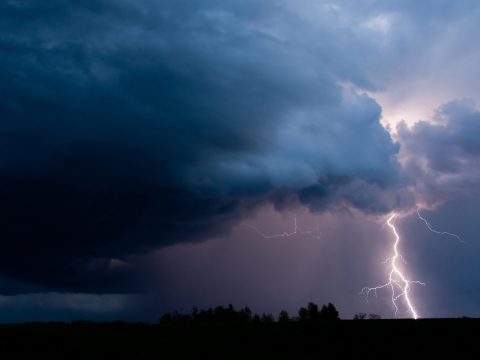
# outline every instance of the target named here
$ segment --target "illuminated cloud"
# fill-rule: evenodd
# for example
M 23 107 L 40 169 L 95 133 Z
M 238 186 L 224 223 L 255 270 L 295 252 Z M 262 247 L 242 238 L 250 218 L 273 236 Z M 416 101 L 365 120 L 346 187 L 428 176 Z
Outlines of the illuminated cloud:
M 404 123 L 400 123 L 397 129 L 399 140 L 402 145 L 401 157 L 405 174 L 409 177 L 419 202 L 427 207 L 437 205 L 449 200 L 469 194 L 476 194 L 480 178 L 478 167 L 480 156 L 480 144 L 478 137 L 480 130 L 480 113 L 476 109 L 473 101 L 467 99 L 450 102 L 440 107 L 431 121 L 420 121 L 410 128 Z

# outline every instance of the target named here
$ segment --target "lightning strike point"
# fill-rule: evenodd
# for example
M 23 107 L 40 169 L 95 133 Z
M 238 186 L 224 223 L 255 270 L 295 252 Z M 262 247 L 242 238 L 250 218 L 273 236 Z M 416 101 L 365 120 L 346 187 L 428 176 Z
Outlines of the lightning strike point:
M 393 255 L 386 259 L 385 263 L 389 265 L 390 269 L 389 273 L 388 280 L 385 284 L 373 287 L 364 287 L 361 292 L 368 298 L 372 290 L 377 297 L 377 291 L 383 289 L 390 289 L 391 293 L 391 299 L 393 307 L 395 311 L 395 318 L 399 310 L 399 300 L 403 300 L 407 309 L 413 318 L 417 320 L 419 316 L 416 310 L 410 295 L 412 284 L 416 284 L 425 285 L 425 283 L 419 281 L 409 280 L 404 274 L 398 264 L 398 260 L 402 261 L 405 265 L 406 263 L 398 248 L 401 239 L 395 227 L 394 220 L 397 215 L 398 214 L 392 213 L 385 224 L 390 228 L 395 238 L 392 249 Z

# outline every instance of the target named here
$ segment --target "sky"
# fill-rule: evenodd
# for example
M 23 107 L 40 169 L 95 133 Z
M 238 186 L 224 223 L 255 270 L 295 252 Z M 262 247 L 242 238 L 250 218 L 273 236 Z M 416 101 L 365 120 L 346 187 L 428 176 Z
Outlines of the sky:
M 78 319 L 156 321 L 162 312 L 230 304 L 276 315 L 283 308 L 293 314 L 308 302 L 334 303 L 344 319 L 360 312 L 395 317 L 388 287 L 366 297 L 361 290 L 387 282 L 395 236 L 385 222 L 392 213 L 400 237 L 398 267 L 412 283 L 409 296 L 420 317 L 480 316 L 480 242 L 476 215 L 480 210 L 480 86 L 480 50 L 475 39 L 480 30 L 478 1 L 286 0 L 245 1 L 125 0 L 68 1 L 7 0 L 0 3 L 0 267 L 0 322 Z M 399 298 L 397 317 L 411 317 L 405 298 Z M 459 236 L 433 233 L 417 215 L 417 208 L 433 229 Z

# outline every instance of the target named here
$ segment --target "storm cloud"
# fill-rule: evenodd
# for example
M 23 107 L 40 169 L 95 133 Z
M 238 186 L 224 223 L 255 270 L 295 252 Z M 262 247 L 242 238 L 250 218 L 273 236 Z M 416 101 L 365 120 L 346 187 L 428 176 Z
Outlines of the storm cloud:
M 169 245 L 201 241 L 227 234 L 233 226 L 269 202 L 279 209 L 303 206 L 314 212 L 352 207 L 369 214 L 383 214 L 396 209 L 413 209 L 417 202 L 432 208 L 469 182 L 475 183 L 479 178 L 464 170 L 478 161 L 478 141 L 470 135 L 478 132 L 478 112 L 467 102 L 450 103 L 439 110 L 435 122 L 419 122 L 415 126 L 399 125 L 395 140 L 381 122 L 383 110 L 372 96 L 393 78 L 387 75 L 388 60 L 397 59 L 402 46 L 388 47 L 384 42 L 401 13 L 414 24 L 425 8 L 418 6 L 384 5 L 374 2 L 367 12 L 346 1 L 336 4 L 302 1 L 295 5 L 273 1 L 160 1 L 8 1 L 0 4 L 0 151 L 0 292 L 12 294 L 52 290 L 100 293 L 141 292 L 148 289 L 149 264 L 142 263 L 142 256 Z M 412 35 L 401 26 L 393 44 L 401 44 Z M 446 13 L 432 12 L 433 25 Z
M 382 110 L 372 98 L 342 85 L 348 83 L 364 88 L 372 87 L 351 57 L 344 57 L 345 43 L 356 44 L 354 34 L 335 34 L 333 29 L 305 22 L 287 8 L 268 1 L 260 7 L 250 2 L 204 2 L 194 5 L 178 2 L 81 1 L 75 2 L 5 1 L 1 6 L 0 65 L 4 70 L 0 76 L 1 145 L 2 149 L 0 188 L 1 207 L 0 226 L 0 276 L 52 289 L 90 291 L 139 291 L 141 284 L 128 280 L 134 256 L 173 243 L 198 240 L 227 231 L 232 224 L 269 200 L 287 207 L 292 198 L 317 210 L 345 201 L 354 206 L 375 212 L 388 210 L 393 204 L 360 199 L 355 193 L 381 192 L 397 181 L 396 145 L 379 121 Z

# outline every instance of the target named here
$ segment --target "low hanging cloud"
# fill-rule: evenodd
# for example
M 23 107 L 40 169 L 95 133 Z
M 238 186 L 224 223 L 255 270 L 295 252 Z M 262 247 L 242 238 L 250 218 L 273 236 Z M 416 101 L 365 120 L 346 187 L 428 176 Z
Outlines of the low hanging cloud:
M 0 261 L 1 293 L 27 292 L 32 288 L 95 292 L 122 292 L 143 291 L 146 285 L 134 274 L 145 271 L 135 257 L 171 243 L 198 241 L 227 232 L 231 226 L 269 200 L 279 207 L 302 204 L 316 211 L 338 206 L 351 206 L 370 213 L 381 213 L 414 205 L 413 191 L 405 187 L 405 175 L 397 159 L 400 148 L 380 122 L 381 107 L 361 90 L 376 90 L 358 59 L 371 57 L 372 41 L 341 26 L 328 6 L 317 10 L 321 24 L 273 2 L 208 1 L 193 5 L 178 1 L 122 1 L 32 2 L 6 1 L 1 6 L 0 66 L 5 70 L 0 75 L 0 142 L 3 154 L 0 160 Z M 422 128 L 434 125 L 420 123 L 412 129 L 400 127 L 400 143 L 405 144 L 406 168 L 427 171 L 414 156 Z M 426 146 L 420 150 L 434 170 L 436 165 Z M 438 139 L 431 137 L 431 151 Z

